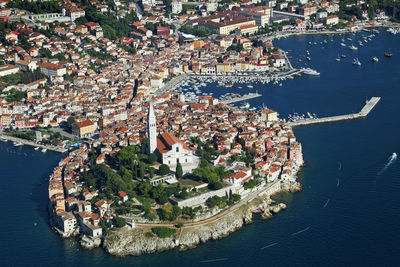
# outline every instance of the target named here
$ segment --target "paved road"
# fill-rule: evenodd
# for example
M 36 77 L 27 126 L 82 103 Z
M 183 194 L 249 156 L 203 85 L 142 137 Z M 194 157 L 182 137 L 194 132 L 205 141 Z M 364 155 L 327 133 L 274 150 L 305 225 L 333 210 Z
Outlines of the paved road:
M 75 139 L 76 137 L 76 136 L 72 134 L 67 132 L 61 128 L 50 128 L 50 131 L 57 133 L 57 132 L 61 134 L 61 135 L 70 139 Z

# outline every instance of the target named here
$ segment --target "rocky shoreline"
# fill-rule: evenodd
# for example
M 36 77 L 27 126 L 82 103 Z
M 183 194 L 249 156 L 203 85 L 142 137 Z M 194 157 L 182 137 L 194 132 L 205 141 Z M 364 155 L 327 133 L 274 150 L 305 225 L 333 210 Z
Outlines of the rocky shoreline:
M 139 255 L 160 252 L 173 249 L 178 249 L 182 251 L 196 247 L 199 243 L 204 243 L 210 240 L 217 240 L 223 238 L 236 231 L 245 225 L 253 222 L 253 214 L 256 213 L 260 214 L 262 219 L 267 219 L 287 207 L 284 203 L 275 204 L 269 195 L 265 194 L 245 203 L 240 204 L 237 209 L 232 210 L 225 215 L 209 222 L 202 222 L 190 224 L 179 229 L 173 237 L 169 238 L 148 237 L 145 233 L 151 231 L 151 227 L 140 227 L 132 228 L 126 227 L 114 231 L 110 231 L 104 238 L 102 245 L 106 251 L 112 255 L 120 256 Z M 297 183 L 294 185 L 283 189 L 282 191 L 289 191 L 293 192 L 301 190 L 301 185 Z

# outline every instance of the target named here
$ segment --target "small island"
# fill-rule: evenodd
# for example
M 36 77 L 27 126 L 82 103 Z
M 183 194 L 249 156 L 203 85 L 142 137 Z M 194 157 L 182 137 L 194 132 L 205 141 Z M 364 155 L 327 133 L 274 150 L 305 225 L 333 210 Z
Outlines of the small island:
M 221 238 L 251 222 L 253 213 L 261 213 L 262 218 L 268 218 L 285 207 L 284 203 L 275 203 L 270 196 L 284 190 L 296 191 L 302 188 L 296 180 L 296 175 L 303 164 L 302 148 L 289 126 L 278 118 L 277 112 L 266 108 L 254 112 L 242 111 L 221 103 L 215 97 L 201 96 L 198 102 L 186 102 L 183 96 L 177 93 L 168 93 L 154 98 L 143 106 L 146 116 L 130 117 L 132 127 L 128 129 L 125 125 L 112 127 L 100 132 L 98 139 L 88 140 L 62 160 L 52 173 L 49 184 L 49 198 L 50 224 L 64 238 L 78 236 L 82 246 L 89 249 L 102 245 L 108 253 L 120 256 L 159 252 L 174 248 L 185 249 L 192 248 L 200 243 Z M 77 122 L 79 127 L 91 127 L 91 122 Z

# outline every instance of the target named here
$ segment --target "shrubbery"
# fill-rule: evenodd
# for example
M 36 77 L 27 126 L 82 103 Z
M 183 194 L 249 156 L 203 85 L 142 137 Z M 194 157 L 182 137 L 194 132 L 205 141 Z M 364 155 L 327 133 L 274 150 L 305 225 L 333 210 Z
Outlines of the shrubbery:
M 157 235 L 160 238 L 166 238 L 170 237 L 176 233 L 176 230 L 171 228 L 163 227 L 155 227 L 151 229 L 153 233 Z

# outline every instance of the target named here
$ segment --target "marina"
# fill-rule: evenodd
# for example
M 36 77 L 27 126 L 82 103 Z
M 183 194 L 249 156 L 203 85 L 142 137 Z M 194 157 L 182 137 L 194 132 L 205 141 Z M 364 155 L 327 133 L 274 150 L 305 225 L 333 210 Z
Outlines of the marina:
M 288 123 L 288 125 L 292 127 L 309 125 L 314 124 L 333 122 L 345 120 L 357 119 L 366 117 L 372 110 L 380 100 L 382 98 L 378 97 L 373 97 L 368 101 L 367 101 L 365 105 L 359 113 L 348 114 L 344 115 L 333 116 L 321 118 L 306 119 L 302 119 Z

